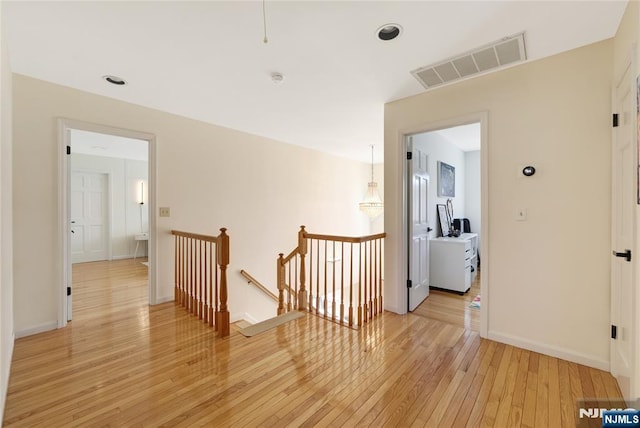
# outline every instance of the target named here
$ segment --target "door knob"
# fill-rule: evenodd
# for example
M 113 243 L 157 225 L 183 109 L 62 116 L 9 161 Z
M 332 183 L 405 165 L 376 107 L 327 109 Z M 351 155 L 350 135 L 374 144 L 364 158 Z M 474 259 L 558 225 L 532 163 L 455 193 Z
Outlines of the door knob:
M 71 221 L 71 224 L 75 224 L 77 222 L 75 221 Z
M 613 254 L 613 255 L 617 257 L 625 258 L 627 262 L 630 262 L 631 260 L 631 250 L 627 249 L 626 248 L 625 252 L 616 252 L 614 249 Z

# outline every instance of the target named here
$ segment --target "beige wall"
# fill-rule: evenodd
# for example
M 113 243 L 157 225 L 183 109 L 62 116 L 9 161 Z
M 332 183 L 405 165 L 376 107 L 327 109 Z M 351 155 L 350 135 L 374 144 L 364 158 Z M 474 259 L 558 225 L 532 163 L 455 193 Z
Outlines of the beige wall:
M 483 255 L 483 268 L 488 267 L 487 293 L 482 299 L 488 310 L 488 334 L 490 338 L 607 369 L 609 361 L 610 195 L 611 91 L 613 48 L 610 40 L 387 104 L 385 108 L 385 228 L 387 235 L 385 280 L 390 285 L 385 302 L 391 310 L 405 311 L 406 293 L 402 260 L 403 244 L 401 223 L 402 185 L 401 130 L 415 131 L 428 124 L 480 112 L 488 113 L 488 144 L 484 147 L 488 160 L 488 219 L 488 254 Z M 527 164 L 536 166 L 538 172 L 533 178 L 522 178 L 517 172 Z M 528 221 L 514 221 L 517 208 L 527 208 Z
M 9 61 L 9 55 L 4 34 L 4 27 L 2 23 L 2 10 L 4 5 L 0 4 L 0 136 L 0 211 L 1 215 L 0 238 L 1 245 L 0 250 L 0 410 L 3 410 L 6 397 L 14 339 L 13 316 L 13 266 L 12 248 L 13 244 L 12 233 L 12 95 L 12 78 Z M 2 414 L 0 414 L 0 426 L 2 423 Z
M 157 218 L 157 295 L 160 300 L 173 299 L 173 242 L 169 230 L 177 229 L 217 235 L 219 227 L 227 227 L 231 240 L 231 253 L 229 305 L 232 318 L 247 315 L 258 320 L 275 315 L 276 306 L 248 285 L 238 272 L 243 268 L 275 291 L 275 261 L 279 252 L 288 252 L 296 246 L 298 226 L 304 223 L 311 232 L 360 235 L 369 233 L 369 222 L 356 206 L 366 189 L 368 165 L 220 127 L 25 77 L 14 74 L 14 143 L 15 293 L 15 324 L 17 332 L 50 328 L 57 318 L 58 279 L 62 261 L 58 253 L 57 136 L 56 118 L 61 117 L 149 133 L 156 136 L 157 186 L 156 205 L 171 208 L 171 218 Z M 40 268 L 32 269 L 36 260 Z

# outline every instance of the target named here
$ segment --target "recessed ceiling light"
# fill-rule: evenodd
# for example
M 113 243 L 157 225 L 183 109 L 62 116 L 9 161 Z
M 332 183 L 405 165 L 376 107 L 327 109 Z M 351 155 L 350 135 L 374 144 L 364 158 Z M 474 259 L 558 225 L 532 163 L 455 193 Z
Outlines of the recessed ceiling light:
M 387 41 L 392 40 L 396 38 L 400 35 L 402 31 L 402 27 L 397 24 L 389 23 L 391 24 L 386 24 L 380 27 L 376 32 L 377 36 L 380 40 Z
M 111 75 L 106 75 L 101 77 L 108 82 L 112 84 L 121 86 L 127 84 L 127 82 L 123 79 L 119 77 Z

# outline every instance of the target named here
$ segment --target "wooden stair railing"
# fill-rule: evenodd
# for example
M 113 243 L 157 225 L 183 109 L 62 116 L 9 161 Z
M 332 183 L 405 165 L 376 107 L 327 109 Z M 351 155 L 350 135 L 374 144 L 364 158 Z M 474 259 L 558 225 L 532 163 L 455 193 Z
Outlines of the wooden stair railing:
M 253 277 L 244 270 L 239 271 L 243 277 L 244 276 L 246 280 L 247 278 L 248 283 L 252 284 L 276 302 L 278 302 L 278 297 Z
M 307 232 L 302 225 L 298 235 L 298 246 L 285 257 L 282 252 L 277 259 L 278 314 L 294 310 L 305 310 L 336 322 L 354 327 L 361 326 L 383 312 L 383 249 L 385 233 L 359 237 L 353 237 L 313 234 Z
M 227 285 L 227 269 L 229 262 L 229 238 L 225 228 L 221 228 L 219 236 L 210 236 L 174 230 L 170 231 L 175 237 L 175 283 L 174 294 L 175 302 L 182 305 L 185 309 L 213 327 L 222 338 L 230 335 L 229 318 L 229 313 L 227 305 L 228 294 Z

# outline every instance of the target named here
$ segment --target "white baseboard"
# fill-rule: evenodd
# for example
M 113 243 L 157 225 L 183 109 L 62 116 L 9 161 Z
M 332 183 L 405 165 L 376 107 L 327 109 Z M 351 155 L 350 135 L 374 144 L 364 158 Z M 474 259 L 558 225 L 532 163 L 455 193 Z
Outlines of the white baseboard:
M 157 297 L 154 305 L 156 305 L 168 302 L 174 301 L 174 296 L 166 296 L 164 297 Z
M 385 302 L 383 309 L 386 311 L 392 312 L 396 314 L 403 315 L 407 313 L 406 306 L 404 308 L 400 308 L 393 306 L 387 305 Z
M 3 373 L 6 373 L 6 376 L 2 375 L 2 382 L 0 394 L 0 427 L 3 423 L 3 417 L 8 389 L 9 380 L 13 351 L 14 350 L 15 334 L 12 334 L 6 362 L 8 366 L 5 371 L 4 366 L 2 369 Z
M 112 256 L 112 260 L 116 260 L 133 259 L 134 257 L 134 255 L 132 254 L 130 255 L 124 255 L 116 256 Z M 144 255 L 138 255 L 137 254 L 136 259 L 146 258 L 148 256 L 143 254 Z
M 15 332 L 15 338 L 20 338 L 48 331 L 57 329 L 58 327 L 57 322 L 50 322 L 18 331 Z
M 610 370 L 610 362 L 596 358 L 571 350 L 525 339 L 507 334 L 489 331 L 488 339 L 507 344 L 535 352 L 558 358 L 609 372 Z
M 244 320 L 252 324 L 256 324 L 258 321 L 250 315 L 246 313 L 239 313 L 235 314 L 231 314 L 230 317 L 230 323 L 233 323 L 242 320 Z

